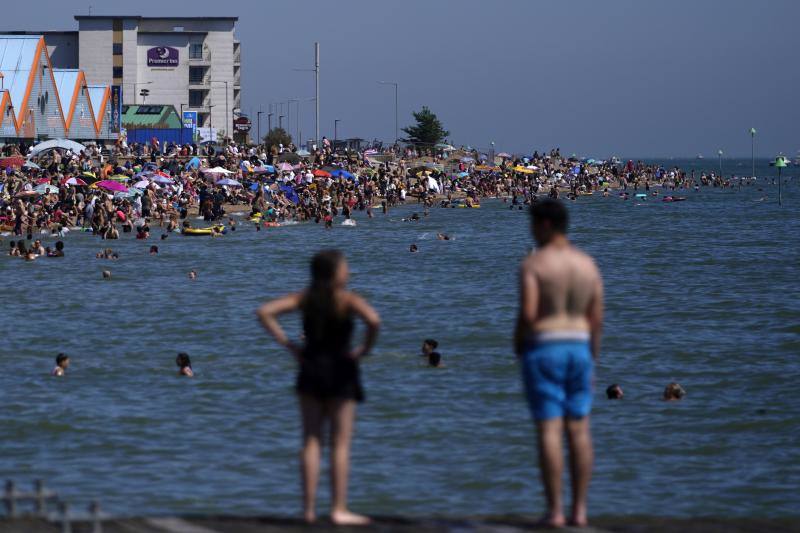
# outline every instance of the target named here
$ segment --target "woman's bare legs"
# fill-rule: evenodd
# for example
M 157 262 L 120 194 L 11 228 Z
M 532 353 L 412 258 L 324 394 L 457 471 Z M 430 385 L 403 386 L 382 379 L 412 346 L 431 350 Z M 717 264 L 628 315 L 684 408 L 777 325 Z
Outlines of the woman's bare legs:
M 321 454 L 321 444 L 322 428 L 325 417 L 325 406 L 320 401 L 308 396 L 301 395 L 299 399 L 303 424 L 303 445 L 301 451 L 301 474 L 303 489 L 304 520 L 312 524 L 316 519 L 316 494 L 319 477 Z
M 331 519 L 334 524 L 341 525 L 365 525 L 370 523 L 370 518 L 349 512 L 347 505 L 347 496 L 350 448 L 353 432 L 356 406 L 356 402 L 352 400 L 332 400 L 329 404 L 329 415 L 331 419 L 331 470 L 332 500 Z

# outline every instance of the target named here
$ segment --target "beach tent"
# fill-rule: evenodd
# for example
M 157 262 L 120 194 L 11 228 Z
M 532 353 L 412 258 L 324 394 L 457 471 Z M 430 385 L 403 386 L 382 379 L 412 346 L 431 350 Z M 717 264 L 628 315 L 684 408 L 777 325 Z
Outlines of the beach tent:
M 206 174 L 215 174 L 228 175 L 233 174 L 233 172 L 218 166 L 213 168 L 208 169 L 204 169 L 203 172 Z
M 66 150 L 72 150 L 72 152 L 78 154 L 86 149 L 85 145 L 66 139 L 54 139 L 52 140 L 44 141 L 34 146 L 30 151 L 30 155 L 35 156 L 45 151 L 60 148 Z

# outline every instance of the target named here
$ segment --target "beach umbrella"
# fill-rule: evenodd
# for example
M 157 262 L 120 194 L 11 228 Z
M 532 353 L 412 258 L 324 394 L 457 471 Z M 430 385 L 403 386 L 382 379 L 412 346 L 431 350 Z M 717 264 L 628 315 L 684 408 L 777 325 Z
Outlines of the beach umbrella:
M 282 162 L 277 166 L 278 170 L 283 171 L 289 171 L 293 170 L 293 168 L 292 164 L 286 162 Z
M 40 194 L 33 190 L 29 190 L 27 191 L 23 191 L 19 192 L 14 196 L 17 197 L 29 197 L 36 196 Z
M 36 170 L 41 170 L 41 167 L 35 163 L 31 161 L 26 161 L 22 166 L 22 168 Z
M 110 180 L 121 182 L 125 182 L 131 179 L 127 176 L 123 175 L 114 175 L 108 178 Z
M 285 152 L 279 156 L 278 161 L 281 162 L 287 162 L 295 164 L 300 161 L 300 157 L 295 153 L 289 152 Z
M 347 179 L 355 179 L 355 176 L 351 173 L 342 169 L 337 169 L 330 173 L 332 177 L 343 177 Z
M 534 173 L 534 170 L 519 165 L 512 168 L 513 171 L 525 174 L 530 174 Z
M 165 175 L 161 174 L 158 174 L 152 178 L 152 181 L 161 184 L 173 184 L 174 180 Z
M 213 168 L 208 169 L 204 169 L 203 172 L 206 174 L 215 174 L 228 175 L 233 174 L 233 172 L 221 167 L 218 166 Z
M 328 172 L 324 170 L 319 169 L 315 169 L 312 173 L 314 177 L 324 178 L 331 177 L 331 173 Z
M 77 142 L 65 139 L 52 139 L 54 140 L 45 141 L 34 146 L 30 151 L 30 155 L 36 155 L 48 150 L 59 148 L 67 150 L 71 150 L 75 153 L 79 153 L 87 148 L 85 146 Z
M 40 178 L 35 182 L 38 184 L 46 184 L 50 183 L 50 179 L 45 177 L 41 178 Z
M 132 186 L 135 188 L 142 189 L 147 188 L 147 186 L 151 183 L 147 180 L 142 180 L 140 181 L 139 181 Z
M 201 163 L 200 159 L 197 157 L 193 157 L 185 166 L 186 170 L 188 170 L 194 168 L 199 168 Z
M 298 156 L 302 157 L 306 157 L 311 155 L 310 152 L 304 149 L 301 149 L 296 152 Z
M 124 185 L 118 182 L 110 180 L 103 180 L 96 183 L 95 186 L 109 191 L 116 192 L 127 192 L 128 188 Z
M 512 157 L 512 155 L 508 153 L 504 152 L 501 152 L 497 154 L 497 157 L 503 158 L 507 159 Z
M 46 184 L 42 184 L 37 186 L 34 191 L 39 194 L 55 194 L 59 192 L 59 188 L 52 185 Z
M 145 193 L 141 190 L 134 187 L 130 187 L 127 192 L 128 196 L 132 197 L 141 196 Z
M 261 165 L 263 166 L 255 167 L 254 169 L 254 173 L 256 174 L 260 174 L 275 173 L 275 167 L 271 165 Z
M 469 175 L 469 173 L 467 172 L 462 172 L 456 175 L 461 178 L 468 177 Z
M 447 143 L 439 143 L 435 145 L 435 149 L 450 151 L 455 150 L 455 147 Z
M 82 186 L 86 186 L 87 184 L 85 181 L 79 178 L 75 177 L 71 177 L 67 178 L 62 181 L 62 185 Z
M 216 182 L 216 185 L 227 186 L 237 186 L 241 187 L 242 185 L 239 181 L 232 179 L 228 178 L 224 178 Z
M 465 163 L 470 163 L 475 161 L 475 159 L 471 157 L 464 157 L 460 159 L 460 162 Z

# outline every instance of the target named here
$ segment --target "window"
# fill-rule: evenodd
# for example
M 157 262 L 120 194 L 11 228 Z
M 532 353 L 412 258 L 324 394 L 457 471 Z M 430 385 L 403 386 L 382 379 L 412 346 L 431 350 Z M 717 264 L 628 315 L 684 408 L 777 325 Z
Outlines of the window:
M 126 114 L 128 112 L 129 106 L 125 105 L 126 106 L 122 106 L 122 114 Z
M 122 55 L 123 53 L 123 48 L 122 43 L 113 43 L 112 47 L 112 51 L 113 55 Z
M 184 26 L 174 26 L 173 29 L 174 32 L 183 32 L 184 30 Z
M 148 106 L 142 105 L 144 106 L 139 106 L 136 112 L 137 115 L 156 115 L 161 114 L 163 110 L 163 106 Z
M 190 49 L 189 58 L 192 59 L 203 59 L 203 47 L 202 43 L 193 43 L 190 45 Z
M 189 90 L 189 105 L 192 107 L 202 107 L 204 98 L 204 91 L 200 90 Z
M 123 67 L 113 67 L 113 78 L 122 78 L 123 76 Z
M 197 84 L 202 84 L 205 72 L 205 67 L 197 67 L 191 66 L 189 69 L 189 79 L 190 83 Z

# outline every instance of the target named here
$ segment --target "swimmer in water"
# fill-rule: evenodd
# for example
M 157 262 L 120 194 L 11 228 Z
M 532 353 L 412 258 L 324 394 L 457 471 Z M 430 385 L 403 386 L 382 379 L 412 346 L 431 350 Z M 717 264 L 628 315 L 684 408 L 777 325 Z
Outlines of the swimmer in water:
M 431 353 L 435 353 L 434 352 L 438 346 L 438 341 L 429 338 L 424 340 L 421 349 L 421 357 L 429 357 Z
M 451 240 L 451 238 L 449 235 L 442 233 L 437 233 L 437 239 L 439 240 L 443 240 L 448 241 L 446 240 Z
M 70 360 L 69 356 L 63 353 L 59 353 L 56 358 L 56 365 L 50 374 L 55 377 L 60 377 L 64 376 L 70 364 Z
M 686 392 L 677 382 L 671 382 L 665 389 L 663 395 L 663 401 L 678 401 L 686 396 Z
M 411 253 L 415 253 L 418 252 L 418 248 L 416 244 L 411 244 L 409 250 Z
M 611 400 L 616 399 L 622 399 L 624 395 L 622 388 L 617 384 L 611 384 L 606 390 L 607 399 Z
M 178 376 L 194 377 L 190 359 L 188 354 L 182 352 L 177 355 L 176 360 L 176 365 L 179 367 Z
M 197 274 L 195 270 L 191 270 L 188 275 L 188 276 L 190 280 L 194 280 L 197 279 Z
M 57 241 L 55 244 L 55 250 L 50 251 L 47 255 L 49 257 L 64 257 L 64 251 L 63 253 L 64 245 L 63 241 Z
M 152 245 L 154 246 L 151 246 L 149 251 L 150 255 L 157 255 L 159 252 L 158 246 Z
M 111 271 L 107 270 L 102 271 L 102 275 L 103 279 L 111 279 L 112 275 L 111 276 Z

